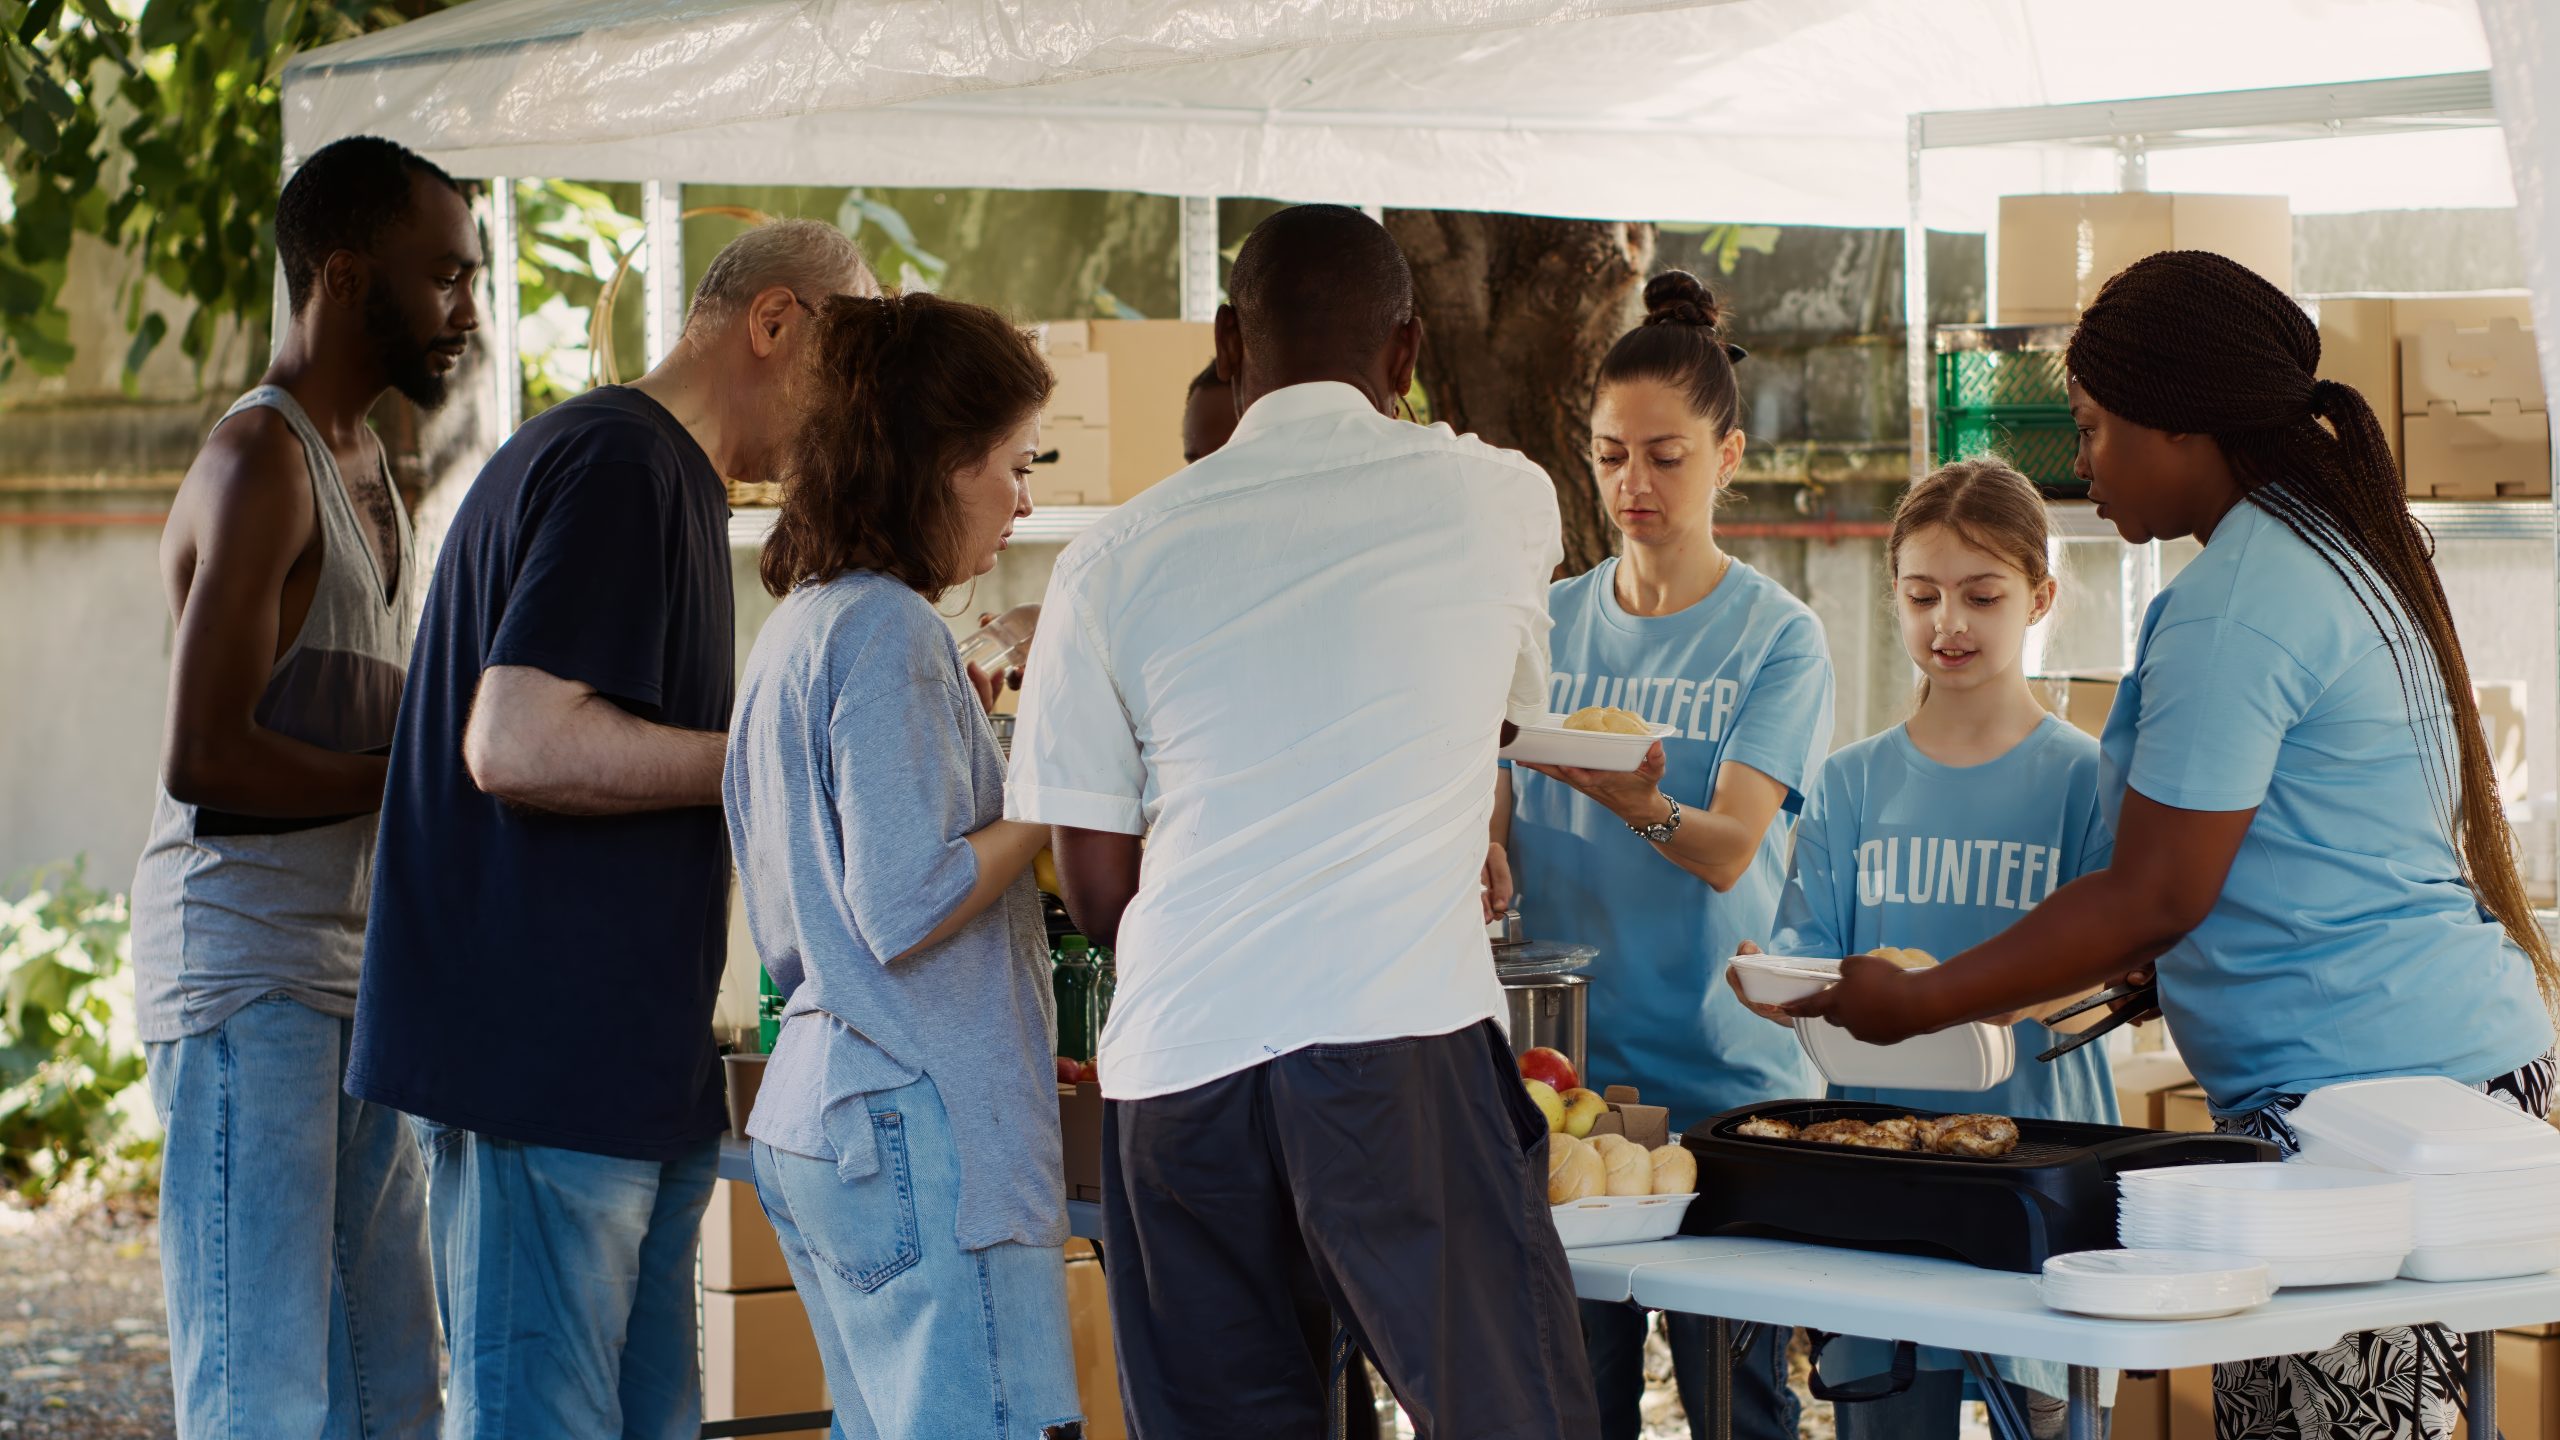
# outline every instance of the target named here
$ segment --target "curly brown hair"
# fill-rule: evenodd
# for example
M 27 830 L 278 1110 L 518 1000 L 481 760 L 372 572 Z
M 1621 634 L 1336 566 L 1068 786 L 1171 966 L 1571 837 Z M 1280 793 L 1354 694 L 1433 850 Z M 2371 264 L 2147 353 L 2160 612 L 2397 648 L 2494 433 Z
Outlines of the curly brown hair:
M 816 319 L 816 376 L 821 396 L 786 453 L 782 511 L 760 557 L 760 576 L 767 591 L 779 598 L 801 584 L 826 582 L 854 569 L 879 570 L 933 600 L 965 576 L 952 481 L 1046 403 L 1055 381 L 1032 336 L 992 309 L 919 292 L 868 297 L 839 295 L 826 301 Z

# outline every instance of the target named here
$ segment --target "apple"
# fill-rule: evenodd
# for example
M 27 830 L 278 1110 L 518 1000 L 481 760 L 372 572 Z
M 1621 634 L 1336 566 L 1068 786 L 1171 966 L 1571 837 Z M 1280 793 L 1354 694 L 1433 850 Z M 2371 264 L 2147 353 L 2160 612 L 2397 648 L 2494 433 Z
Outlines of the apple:
M 1550 1133 L 1560 1132 L 1564 1127 L 1566 1111 L 1563 1102 L 1555 1089 L 1542 1081 L 1531 1079 L 1523 1082 L 1531 1099 L 1544 1116 Z
M 1086 1061 L 1078 1065 L 1077 1079 L 1079 1083 L 1099 1083 L 1100 1079 L 1098 1061 Z
M 1576 1071 L 1568 1057 L 1552 1047 L 1533 1047 L 1519 1056 L 1518 1066 L 1523 1079 L 1543 1082 L 1559 1093 L 1576 1088 L 1579 1083 Z
M 1072 1084 L 1078 1080 L 1081 1068 L 1080 1062 L 1063 1056 L 1054 1057 L 1056 1080 L 1061 1083 Z
M 1559 1098 L 1566 1104 L 1562 1125 L 1563 1132 L 1579 1138 L 1587 1137 L 1592 1127 L 1606 1110 L 1606 1103 L 1602 1096 L 1587 1089 L 1577 1088 L 1564 1092 Z

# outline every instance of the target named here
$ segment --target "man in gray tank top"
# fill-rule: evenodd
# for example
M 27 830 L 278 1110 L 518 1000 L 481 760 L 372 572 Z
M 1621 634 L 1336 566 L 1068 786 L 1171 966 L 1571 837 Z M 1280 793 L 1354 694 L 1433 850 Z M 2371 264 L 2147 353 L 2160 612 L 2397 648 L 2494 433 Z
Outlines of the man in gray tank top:
M 439 1423 L 438 1332 L 426 1235 L 422 1154 L 400 1114 L 342 1091 L 390 743 L 409 654 L 414 570 L 410 524 L 365 415 L 389 388 L 428 408 L 440 402 L 477 319 L 470 285 L 483 257 L 467 202 L 450 176 L 391 141 L 359 136 L 319 150 L 284 187 L 275 228 L 292 310 L 275 362 L 216 428 L 180 486 L 160 548 L 175 634 L 160 793 L 132 894 L 134 963 L 152 1095 L 165 1128 L 161 1214 L 178 1436 L 338 1437 L 433 1434 Z

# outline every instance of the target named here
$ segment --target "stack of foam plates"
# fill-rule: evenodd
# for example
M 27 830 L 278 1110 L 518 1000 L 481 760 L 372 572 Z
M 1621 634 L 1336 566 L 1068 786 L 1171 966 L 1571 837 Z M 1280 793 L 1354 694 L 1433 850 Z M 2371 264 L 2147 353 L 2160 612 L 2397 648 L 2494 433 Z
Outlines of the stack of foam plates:
M 2236 1254 L 2266 1261 L 2281 1286 L 2314 1286 L 2372 1282 L 2395 1277 L 2414 1246 L 2414 1186 L 2407 1179 L 2366 1171 L 2290 1163 L 2262 1163 L 2167 1167 L 2126 1172 L 2121 1178 L 2118 1238 L 2127 1248 Z
M 2288 1117 L 2302 1146 L 2302 1161 L 2405 1177 L 2413 1187 L 2415 1245 L 2400 1272 L 2411 1279 L 2438 1281 L 2476 1280 L 2546 1273 L 2560 1266 L 2560 1131 L 2472 1088 L 2435 1076 L 2345 1083 L 2315 1091 Z
M 2049 1308 L 2102 1318 L 2176 1320 L 2209 1318 L 2237 1313 L 2267 1302 L 2277 1288 L 2271 1266 L 2252 1257 L 2201 1252 L 2124 1249 L 2072 1252 L 2048 1260 L 2037 1283 L 2038 1295 Z

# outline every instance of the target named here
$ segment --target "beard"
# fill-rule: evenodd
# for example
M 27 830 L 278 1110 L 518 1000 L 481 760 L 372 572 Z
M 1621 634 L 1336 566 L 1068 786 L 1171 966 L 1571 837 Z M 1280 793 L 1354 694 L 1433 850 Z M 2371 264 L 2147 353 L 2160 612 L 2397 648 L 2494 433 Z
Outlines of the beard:
M 435 342 L 417 340 L 404 316 L 378 283 L 369 290 L 363 310 L 364 330 L 377 362 L 390 385 L 421 410 L 434 411 L 444 403 L 450 393 L 450 374 L 437 374 L 431 365 Z

